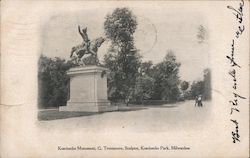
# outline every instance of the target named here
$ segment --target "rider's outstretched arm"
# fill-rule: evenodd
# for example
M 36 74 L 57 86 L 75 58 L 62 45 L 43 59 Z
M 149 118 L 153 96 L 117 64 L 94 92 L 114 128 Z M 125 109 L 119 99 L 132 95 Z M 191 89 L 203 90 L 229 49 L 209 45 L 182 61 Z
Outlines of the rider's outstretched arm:
M 78 26 L 78 30 L 81 36 L 83 37 L 83 32 L 82 34 L 79 24 Z

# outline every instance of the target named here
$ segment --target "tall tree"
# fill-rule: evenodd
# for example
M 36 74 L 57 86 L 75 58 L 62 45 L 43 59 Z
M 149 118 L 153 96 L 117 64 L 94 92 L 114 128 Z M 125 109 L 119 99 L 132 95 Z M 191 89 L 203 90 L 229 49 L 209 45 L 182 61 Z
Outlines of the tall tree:
M 151 77 L 152 77 L 153 73 L 153 65 L 152 61 L 145 61 L 147 62 L 142 62 L 139 69 L 139 73 L 142 75 L 147 75 Z
M 211 98 L 211 73 L 210 68 L 209 70 L 208 68 L 204 70 L 204 77 L 203 75 L 204 79 L 203 77 L 204 85 L 204 99 L 210 100 Z
M 66 71 L 70 68 L 77 65 L 74 64 L 70 61 L 66 61 L 57 57 L 52 59 L 45 56 L 41 55 L 39 59 L 38 66 L 38 90 L 39 88 L 38 97 L 38 104 L 39 108 L 57 107 L 61 105 L 66 105 L 69 93 L 69 78 L 66 74 Z
M 146 75 L 143 75 L 139 77 L 137 77 L 135 89 L 133 96 L 133 100 L 134 98 L 137 102 L 142 103 L 143 103 L 143 100 L 151 99 L 153 93 L 154 83 L 154 79 L 151 77 L 145 74 Z
M 196 96 L 200 95 L 203 95 L 204 93 L 204 82 L 202 81 L 194 81 L 191 86 L 191 92 L 193 100 Z
M 133 46 L 133 35 L 136 29 L 137 25 L 136 17 L 133 14 L 128 8 L 116 8 L 113 12 L 112 14 L 108 14 L 106 17 L 106 21 L 104 23 L 104 27 L 106 36 L 111 40 L 114 45 L 121 47 L 126 47 L 123 45 L 129 45 Z
M 196 36 L 198 40 L 198 44 L 199 42 L 200 44 L 205 42 L 207 38 L 207 33 L 206 29 L 203 25 L 199 25 L 197 35 Z
M 176 61 L 176 57 L 173 52 L 174 51 L 168 51 L 168 52 L 165 58 L 161 63 L 157 64 L 154 68 L 154 77 L 155 81 L 154 92 L 153 98 L 159 100 L 157 99 L 172 101 L 177 101 L 178 98 L 180 93 L 178 87 L 180 82 L 179 77 L 179 71 L 180 63 Z
M 184 91 L 188 89 L 189 85 L 190 84 L 186 81 L 181 82 L 181 83 L 180 87 L 181 85 L 181 90 Z
M 202 95 L 204 100 L 210 100 L 211 98 L 211 72 L 209 68 L 208 68 L 204 70 L 203 80 L 199 81 L 194 81 L 191 86 L 191 90 L 192 98 L 194 98 L 198 95 Z
M 108 52 L 104 57 L 105 64 L 111 71 L 109 79 L 108 77 L 109 96 L 111 100 L 128 100 L 131 96 L 134 90 L 135 86 L 136 78 L 138 75 L 138 69 L 140 65 L 141 58 L 136 49 L 134 45 L 134 40 L 133 35 L 136 29 L 137 25 L 136 17 L 133 14 L 128 8 L 116 8 L 112 14 L 108 14 L 104 23 L 104 27 L 106 36 L 111 42 L 111 46 Z

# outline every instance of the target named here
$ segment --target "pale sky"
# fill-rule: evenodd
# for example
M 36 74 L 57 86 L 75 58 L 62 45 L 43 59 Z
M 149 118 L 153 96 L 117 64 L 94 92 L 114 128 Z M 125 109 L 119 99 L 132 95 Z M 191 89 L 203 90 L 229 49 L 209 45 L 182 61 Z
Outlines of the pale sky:
M 153 8 L 149 8 L 140 6 L 138 7 L 129 7 L 137 18 L 138 26 L 134 35 L 136 48 L 140 50 L 140 53 L 143 57 L 143 61 L 152 60 L 154 64 L 162 61 L 168 49 L 174 51 L 178 61 L 181 62 L 180 73 L 181 80 L 194 81 L 192 80 L 202 79 L 203 75 L 203 70 L 209 66 L 209 27 L 205 17 L 195 11 L 191 12 L 190 9 L 178 6 L 169 8 L 158 6 Z M 82 41 L 81 37 L 78 32 L 77 27 L 79 25 L 88 27 L 88 35 L 91 40 L 100 36 L 104 36 L 104 29 L 103 25 L 105 20 L 105 16 L 116 8 L 105 6 L 98 10 L 94 8 L 86 9 L 83 8 L 81 11 L 73 12 L 65 12 L 51 16 L 50 18 L 44 26 L 43 31 L 43 42 L 42 53 L 50 57 L 61 57 L 67 60 L 69 59 L 70 51 L 72 47 L 81 43 Z M 199 44 L 196 36 L 197 34 L 199 25 L 203 25 L 207 30 L 207 38 L 204 43 Z M 107 52 L 110 42 L 107 41 L 99 48 L 98 55 L 101 61 L 103 60 L 103 55 Z

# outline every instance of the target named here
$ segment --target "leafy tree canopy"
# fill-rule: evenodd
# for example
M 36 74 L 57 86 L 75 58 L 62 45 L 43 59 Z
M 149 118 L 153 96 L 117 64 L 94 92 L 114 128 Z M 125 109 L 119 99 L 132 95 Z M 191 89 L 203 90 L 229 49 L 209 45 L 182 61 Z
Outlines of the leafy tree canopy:
M 110 76 L 108 79 L 109 95 L 112 100 L 128 100 L 131 96 L 134 90 L 137 76 L 139 75 L 138 71 L 141 61 L 141 57 L 135 48 L 134 44 L 133 33 L 135 32 L 137 24 L 136 18 L 128 8 L 116 8 L 112 14 L 107 15 L 104 24 L 105 33 L 107 38 L 111 40 L 111 45 L 108 52 L 104 57 L 105 66 L 111 70 Z
M 186 81 L 181 82 L 181 83 L 180 87 L 181 85 L 181 90 L 184 91 L 188 89 L 189 85 L 190 84 Z
M 137 25 L 137 23 L 136 18 L 128 8 L 116 8 L 113 12 L 112 14 L 108 14 L 106 17 L 106 20 L 104 24 L 105 33 L 107 37 L 108 38 L 114 43 L 118 45 L 128 43 L 133 40 L 133 33 L 135 32 Z
M 155 82 L 154 93 L 154 94 L 153 98 L 156 99 L 167 100 L 171 101 L 175 101 L 178 99 L 179 95 L 179 90 L 178 86 L 180 82 L 179 77 L 179 68 L 181 64 L 180 63 L 176 61 L 176 57 L 173 52 L 174 51 L 168 51 L 166 56 L 163 61 L 155 65 L 153 69 Z
M 63 59 L 57 57 L 52 59 L 45 56 L 41 55 L 39 59 L 38 66 L 38 87 L 39 91 L 38 98 L 38 102 L 39 108 L 57 107 L 61 105 L 66 105 L 67 100 L 69 93 L 69 77 L 67 76 L 66 72 L 70 67 L 77 66 L 70 61 L 66 61 Z

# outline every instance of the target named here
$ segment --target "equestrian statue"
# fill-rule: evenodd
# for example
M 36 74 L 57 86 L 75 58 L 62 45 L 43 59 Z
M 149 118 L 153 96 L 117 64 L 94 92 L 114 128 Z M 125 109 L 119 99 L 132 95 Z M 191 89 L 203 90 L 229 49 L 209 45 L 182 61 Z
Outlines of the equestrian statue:
M 80 44 L 76 46 L 72 47 L 71 53 L 70 56 L 71 60 L 76 64 L 82 66 L 87 65 L 90 63 L 86 63 L 86 59 L 92 59 L 95 60 L 91 63 L 95 65 L 100 65 L 99 60 L 97 54 L 98 49 L 102 44 L 105 40 L 103 37 L 100 37 L 95 39 L 91 41 L 89 40 L 87 32 L 87 27 L 81 30 L 80 26 L 78 26 L 78 30 L 83 40 L 84 41 Z

